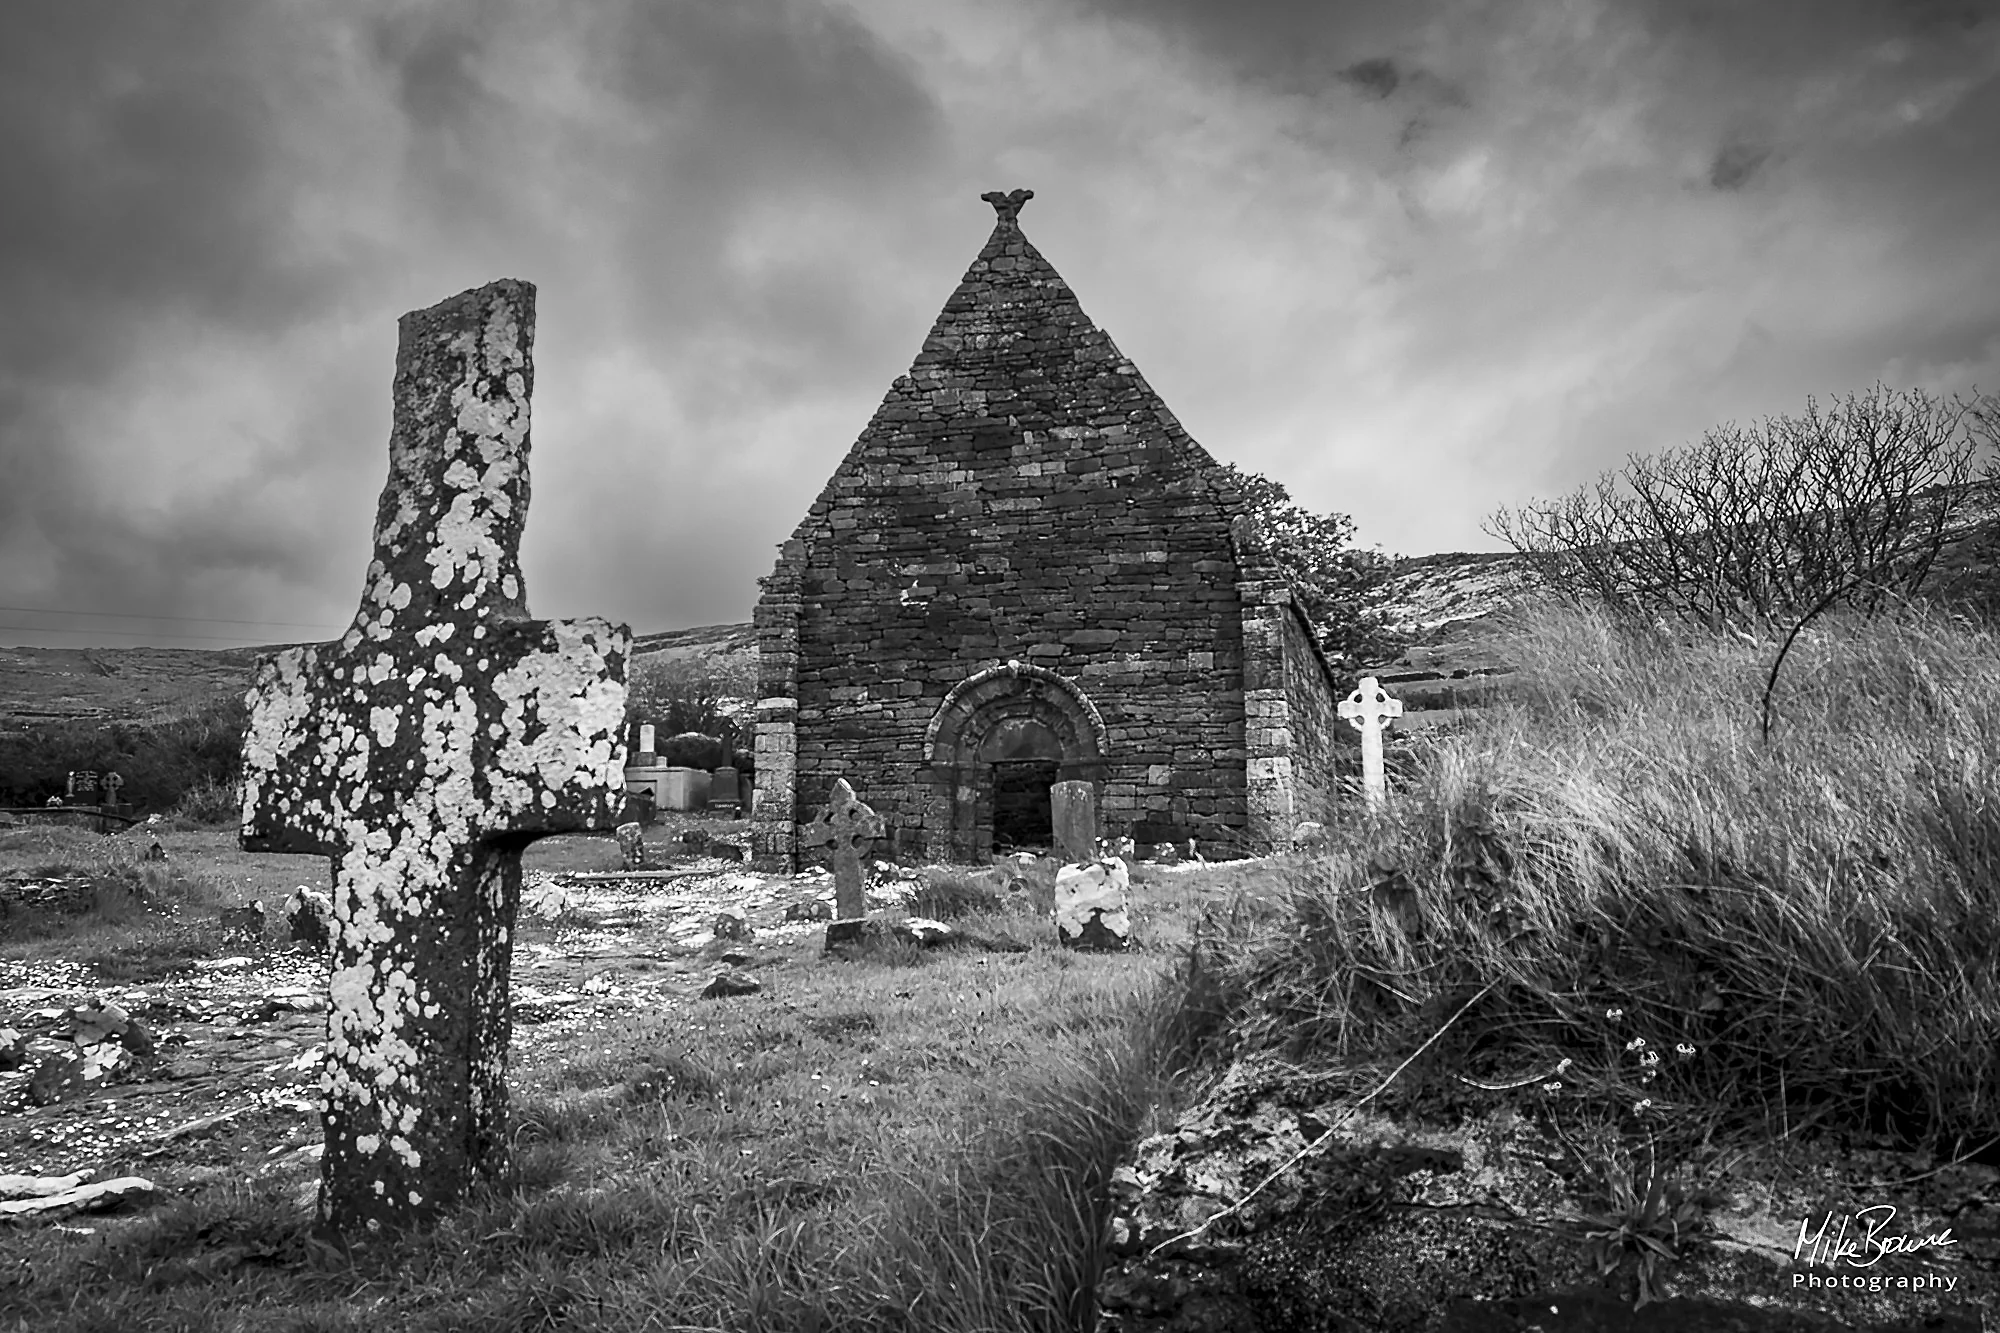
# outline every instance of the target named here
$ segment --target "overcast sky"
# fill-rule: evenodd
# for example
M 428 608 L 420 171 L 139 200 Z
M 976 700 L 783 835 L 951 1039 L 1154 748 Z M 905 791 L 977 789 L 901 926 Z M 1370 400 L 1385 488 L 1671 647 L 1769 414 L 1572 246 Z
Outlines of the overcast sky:
M 1032 187 L 1023 229 L 1211 453 L 1284 482 L 1307 508 L 1353 515 L 1361 544 L 1401 554 L 1498 549 L 1479 524 L 1495 507 L 1568 491 L 1623 459 L 1869 385 L 2000 391 L 2000 24 L 1992 0 L 1272 3 L 1212 0 L 668 0 L 286 3 L 55 0 L 7 6 L 0 43 L 0 644 L 213 646 L 335 637 L 355 613 L 385 468 L 397 317 L 503 275 L 539 286 L 527 588 L 537 616 L 604 615 L 642 632 L 749 619 L 759 577 L 921 340 L 994 223 L 981 191 Z

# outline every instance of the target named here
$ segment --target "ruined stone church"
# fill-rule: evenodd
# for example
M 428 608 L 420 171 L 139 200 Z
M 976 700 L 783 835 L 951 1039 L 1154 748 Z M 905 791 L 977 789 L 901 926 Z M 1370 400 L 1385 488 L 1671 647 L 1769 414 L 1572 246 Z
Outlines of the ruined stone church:
M 1051 844 L 1050 785 L 1063 780 L 1094 783 L 1103 834 L 1263 851 L 1322 813 L 1333 793 L 1337 682 L 1235 486 L 1080 305 L 1068 284 L 1023 234 L 1017 215 L 1033 191 L 984 194 L 998 216 L 991 234 L 944 307 L 907 374 L 899 377 L 782 550 L 755 609 L 760 683 L 756 720 L 755 852 L 767 865 L 797 866 L 800 834 L 842 776 L 881 816 L 895 852 L 983 864 L 994 852 Z

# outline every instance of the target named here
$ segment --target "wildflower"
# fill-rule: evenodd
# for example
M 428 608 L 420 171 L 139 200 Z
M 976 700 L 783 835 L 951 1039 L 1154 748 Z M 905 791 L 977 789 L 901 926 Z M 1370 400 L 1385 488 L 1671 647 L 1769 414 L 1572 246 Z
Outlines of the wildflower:
M 1657 1051 L 1647 1050 L 1642 1052 L 1640 1058 L 1642 1065 L 1649 1067 L 1657 1065 L 1661 1057 Z
M 1684 1058 L 1693 1056 L 1696 1052 L 1696 1048 L 1691 1044 L 1684 1042 L 1677 1044 L 1675 1049 L 1678 1055 Z
M 1623 1017 L 1624 1013 L 1624 1009 L 1614 1007 L 1607 1010 L 1605 1016 L 1608 1021 L 1617 1021 Z
M 1646 1047 L 1646 1040 L 1642 1037 L 1636 1037 L 1630 1042 L 1624 1048 L 1628 1053 Z
M 1649 1098 L 1638 1100 L 1634 1105 L 1633 1112 L 1636 1115 L 1643 1114 L 1653 1106 L 1653 1101 Z
M 1540 1086 L 1545 1093 L 1553 1094 L 1557 1092 L 1562 1088 L 1562 1083 L 1558 1080 L 1544 1083 Z
M 1566 1072 L 1569 1067 L 1575 1062 L 1567 1056 L 1560 1060 L 1555 1072 L 1559 1074 Z

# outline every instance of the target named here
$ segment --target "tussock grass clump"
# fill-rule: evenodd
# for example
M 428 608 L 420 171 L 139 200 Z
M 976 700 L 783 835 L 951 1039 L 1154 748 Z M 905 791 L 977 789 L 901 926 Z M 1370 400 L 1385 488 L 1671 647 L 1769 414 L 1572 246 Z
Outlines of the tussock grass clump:
M 211 776 L 206 776 L 185 790 L 173 808 L 172 815 L 177 825 L 206 828 L 235 826 L 241 822 L 243 794 L 241 777 L 220 781 Z
M 926 882 L 910 896 L 906 906 L 910 914 L 941 920 L 950 920 L 976 914 L 994 914 L 1002 909 L 1001 897 L 989 887 L 973 878 L 972 873 L 957 868 L 933 867 L 927 871 Z
M 139 859 L 143 843 L 76 830 L 51 827 L 6 830 L 0 842 L 0 958 L 14 960 L 55 956 L 92 968 L 104 984 L 140 984 L 185 970 L 194 959 L 213 955 L 218 941 L 207 920 L 233 895 L 214 875 L 178 861 L 149 862 Z
M 1606 1113 L 1695 1136 L 1788 1134 L 1810 1120 L 1968 1152 L 2000 1128 L 2000 698 L 2000 635 L 1921 612 L 1830 625 L 1795 648 L 1776 696 L 1777 727 L 1760 741 L 1759 704 L 1776 642 L 1677 640 L 1580 611 L 1543 611 L 1516 621 L 1506 651 L 1523 666 L 1524 688 L 1465 730 L 1416 747 L 1410 780 L 1382 817 L 1345 826 L 1321 869 L 1296 871 L 1283 909 L 1207 923 L 1199 1012 L 1229 1011 L 1229 1045 L 1351 1058 L 1412 1048 L 1471 997 L 1480 998 L 1406 1079 L 1406 1099 L 1443 1098 L 1469 1080 L 1523 1087 L 1555 1104 L 1584 1100 Z

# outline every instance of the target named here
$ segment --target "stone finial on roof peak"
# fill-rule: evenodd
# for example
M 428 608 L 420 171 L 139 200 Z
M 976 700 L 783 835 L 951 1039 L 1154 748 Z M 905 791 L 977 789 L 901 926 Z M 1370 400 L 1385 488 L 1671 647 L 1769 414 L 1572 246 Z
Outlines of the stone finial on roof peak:
M 1035 193 L 1030 189 L 1018 188 L 1010 192 L 989 191 L 981 195 L 982 200 L 993 206 L 1000 222 L 1004 224 L 1016 223 L 1019 212 L 1025 202 L 1033 197 Z

